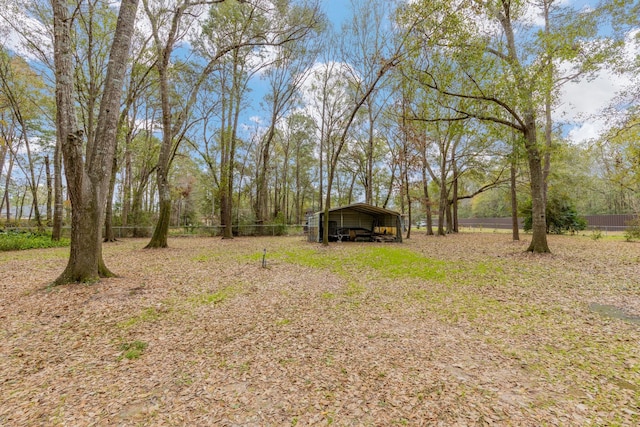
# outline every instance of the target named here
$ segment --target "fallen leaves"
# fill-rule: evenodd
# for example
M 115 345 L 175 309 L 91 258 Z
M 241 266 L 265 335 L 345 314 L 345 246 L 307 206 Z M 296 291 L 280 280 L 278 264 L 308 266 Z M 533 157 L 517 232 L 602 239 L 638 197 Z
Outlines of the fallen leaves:
M 640 411 L 639 326 L 589 311 L 590 303 L 614 305 L 632 317 L 640 314 L 640 265 L 637 244 L 550 235 L 553 256 L 525 254 L 526 242 L 510 242 L 506 235 L 464 234 L 438 238 L 418 234 L 401 245 L 346 243 L 322 247 L 299 238 L 173 239 L 168 250 L 142 250 L 146 240 L 123 240 L 103 247 L 107 265 L 121 276 L 92 285 L 74 285 L 44 290 L 67 263 L 59 248 L 0 255 L 2 343 L 0 353 L 0 425 L 328 425 L 531 425 L 636 424 Z M 261 267 L 263 248 L 268 248 L 268 268 Z M 125 352 L 138 349 L 135 357 L 125 357 Z

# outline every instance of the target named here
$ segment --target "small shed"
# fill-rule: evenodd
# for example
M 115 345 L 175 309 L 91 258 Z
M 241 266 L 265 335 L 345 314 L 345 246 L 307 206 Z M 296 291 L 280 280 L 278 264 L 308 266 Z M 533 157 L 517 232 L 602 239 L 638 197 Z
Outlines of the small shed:
M 329 209 L 329 241 L 367 241 L 390 242 L 402 242 L 402 219 L 400 213 L 363 203 L 357 203 Z M 313 214 L 307 218 L 308 226 L 308 241 L 313 242 L 322 242 L 324 218 L 324 210 Z

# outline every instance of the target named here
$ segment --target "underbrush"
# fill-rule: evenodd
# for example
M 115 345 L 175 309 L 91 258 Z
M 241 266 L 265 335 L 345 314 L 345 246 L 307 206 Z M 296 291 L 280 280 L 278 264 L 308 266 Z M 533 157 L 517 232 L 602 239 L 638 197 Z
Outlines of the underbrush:
M 53 241 L 50 234 L 38 232 L 24 231 L 0 230 L 0 251 L 9 251 L 31 249 L 37 249 L 69 246 L 69 239 L 62 239 L 58 241 Z

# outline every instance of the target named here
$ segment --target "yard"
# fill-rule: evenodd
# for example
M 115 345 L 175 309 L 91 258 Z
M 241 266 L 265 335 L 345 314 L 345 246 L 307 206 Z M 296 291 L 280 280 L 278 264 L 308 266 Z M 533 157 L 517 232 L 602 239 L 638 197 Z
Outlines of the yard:
M 0 253 L 0 426 L 62 425 L 198 425 L 232 426 L 355 425 L 385 426 L 402 425 L 638 425 L 640 419 L 640 244 L 611 239 L 592 240 L 587 236 L 549 236 L 552 255 L 525 254 L 529 236 L 516 243 L 505 233 L 470 233 L 434 238 L 416 232 L 402 244 L 334 243 L 327 248 L 299 237 L 239 238 L 173 238 L 167 250 L 142 250 L 148 240 L 129 239 L 104 245 L 106 264 L 121 277 L 94 284 L 46 288 L 66 266 L 68 248 L 44 249 Z M 266 269 L 261 265 L 266 247 Z

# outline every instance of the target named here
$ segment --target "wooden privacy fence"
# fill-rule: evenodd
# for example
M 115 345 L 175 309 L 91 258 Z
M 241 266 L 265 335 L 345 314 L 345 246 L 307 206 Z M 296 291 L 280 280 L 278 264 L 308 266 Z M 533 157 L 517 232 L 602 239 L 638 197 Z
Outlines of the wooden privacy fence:
M 636 219 L 638 216 L 631 214 L 620 214 L 618 215 L 588 215 L 584 216 L 587 222 L 587 229 L 599 229 L 605 231 L 623 231 L 627 228 L 629 221 Z M 512 225 L 512 218 L 461 218 L 458 222 L 460 226 L 476 228 L 511 229 Z M 519 218 L 519 227 L 522 228 L 524 222 Z

